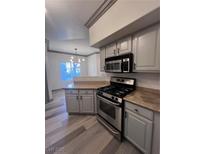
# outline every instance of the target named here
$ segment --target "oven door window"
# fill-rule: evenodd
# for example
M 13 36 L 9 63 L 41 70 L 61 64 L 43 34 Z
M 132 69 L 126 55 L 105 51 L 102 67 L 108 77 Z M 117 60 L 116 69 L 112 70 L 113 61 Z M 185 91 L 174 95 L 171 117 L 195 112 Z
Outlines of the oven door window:
M 108 104 L 103 102 L 103 101 L 100 100 L 100 110 L 102 111 L 114 119 L 115 119 L 115 113 L 116 111 L 114 106 Z

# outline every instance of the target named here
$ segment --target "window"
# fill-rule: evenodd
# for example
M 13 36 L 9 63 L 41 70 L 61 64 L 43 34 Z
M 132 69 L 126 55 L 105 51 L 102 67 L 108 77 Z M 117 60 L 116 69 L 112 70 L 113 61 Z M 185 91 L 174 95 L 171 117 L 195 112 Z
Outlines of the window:
M 80 63 L 68 62 L 64 63 L 61 63 L 60 66 L 61 80 L 72 80 L 74 76 L 75 77 L 80 76 Z

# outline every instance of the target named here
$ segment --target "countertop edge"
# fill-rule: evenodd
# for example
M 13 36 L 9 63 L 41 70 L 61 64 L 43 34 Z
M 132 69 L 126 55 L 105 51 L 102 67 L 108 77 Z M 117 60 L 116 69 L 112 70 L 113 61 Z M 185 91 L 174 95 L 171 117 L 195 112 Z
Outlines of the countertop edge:
M 160 113 L 160 110 L 157 110 L 152 108 L 145 105 L 139 104 L 130 100 L 126 98 L 124 98 L 124 100 L 135 105 L 137 105 L 144 108 L 148 109 L 152 111 Z
M 74 87 L 74 88 L 63 88 L 64 90 L 97 90 L 98 88 L 77 88 L 77 87 Z M 99 87 L 100 88 L 100 87 Z
M 110 84 L 106 82 L 96 81 L 98 82 L 94 81 L 82 81 L 84 82 L 80 81 L 82 82 L 73 82 L 69 84 L 65 87 L 62 89 L 67 90 L 84 90 L 82 89 L 86 90 L 90 90 L 88 89 L 92 90 L 96 90 L 101 87 L 103 87 L 108 85 Z

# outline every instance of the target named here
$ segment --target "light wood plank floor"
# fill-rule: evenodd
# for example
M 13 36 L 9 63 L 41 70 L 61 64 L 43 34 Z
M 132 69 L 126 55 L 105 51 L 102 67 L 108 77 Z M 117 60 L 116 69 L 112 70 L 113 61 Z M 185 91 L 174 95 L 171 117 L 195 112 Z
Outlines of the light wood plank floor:
M 68 115 L 66 111 L 65 102 L 65 95 L 63 90 L 59 90 L 61 91 L 54 92 L 53 95 L 54 100 L 46 105 L 45 124 L 45 148 L 46 146 L 45 153 L 48 154 L 141 154 L 141 152 L 137 150 L 134 146 L 127 141 L 120 142 L 113 137 L 96 119 L 96 116 L 88 115 Z

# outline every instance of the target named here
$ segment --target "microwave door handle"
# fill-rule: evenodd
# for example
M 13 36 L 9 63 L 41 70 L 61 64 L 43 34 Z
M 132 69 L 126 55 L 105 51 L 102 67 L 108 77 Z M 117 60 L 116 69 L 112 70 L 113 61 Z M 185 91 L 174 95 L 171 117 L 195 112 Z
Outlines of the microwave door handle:
M 130 68 L 131 62 L 129 58 L 127 64 L 128 64 L 128 68 L 127 72 L 130 72 Z
M 128 65 L 128 72 L 132 71 L 131 70 L 130 65 L 131 67 L 131 62 L 129 58 Z
M 122 59 L 121 66 L 121 72 L 124 72 L 123 67 L 123 61 Z

